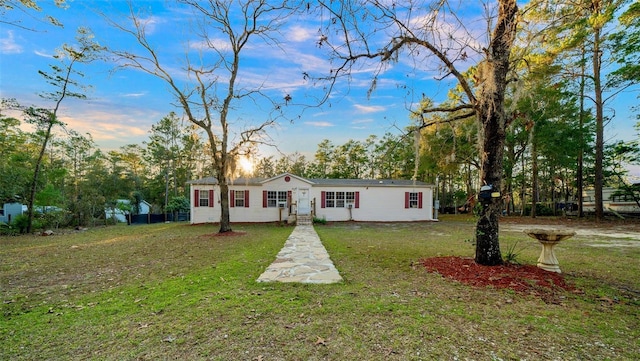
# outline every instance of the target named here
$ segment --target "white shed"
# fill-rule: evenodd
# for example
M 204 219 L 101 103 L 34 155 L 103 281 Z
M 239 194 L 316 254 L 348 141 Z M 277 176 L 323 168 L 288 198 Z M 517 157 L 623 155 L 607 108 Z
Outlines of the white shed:
M 311 216 L 331 221 L 433 221 L 433 196 L 434 186 L 423 182 L 407 180 L 319 179 L 309 179 L 286 173 L 270 178 L 239 178 L 229 184 L 230 218 L 231 222 L 253 222 L 290 221 L 299 216 Z M 191 224 L 219 222 L 220 217 L 220 190 L 216 178 L 205 178 L 189 182 L 191 195 Z

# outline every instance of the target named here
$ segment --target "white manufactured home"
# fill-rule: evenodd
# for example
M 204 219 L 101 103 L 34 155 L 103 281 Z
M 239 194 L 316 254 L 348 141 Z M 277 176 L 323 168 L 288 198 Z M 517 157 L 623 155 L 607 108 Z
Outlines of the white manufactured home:
M 331 221 L 378 221 L 382 222 L 405 221 L 433 221 L 433 185 L 422 182 L 407 180 L 320 179 L 308 179 L 287 173 L 270 178 L 245 178 L 235 179 L 229 186 L 230 222 L 264 222 L 281 221 L 294 222 L 300 216 L 310 216 Z M 191 224 L 219 222 L 221 213 L 220 204 L 220 190 L 216 178 L 205 178 L 189 182 L 191 198 Z

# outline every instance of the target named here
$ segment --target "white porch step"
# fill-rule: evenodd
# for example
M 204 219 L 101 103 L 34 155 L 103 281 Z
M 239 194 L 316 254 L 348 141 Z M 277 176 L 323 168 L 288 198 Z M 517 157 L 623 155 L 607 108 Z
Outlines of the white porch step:
M 299 225 L 312 225 L 313 223 L 313 218 L 309 215 L 297 215 L 297 219 L 296 224 Z

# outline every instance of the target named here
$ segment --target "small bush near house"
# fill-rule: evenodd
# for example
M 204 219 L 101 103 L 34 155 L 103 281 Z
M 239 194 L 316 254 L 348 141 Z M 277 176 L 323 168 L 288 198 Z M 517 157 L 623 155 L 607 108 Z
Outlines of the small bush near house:
M 325 225 L 327 222 L 325 218 L 320 218 L 314 217 L 313 219 L 313 223 L 316 224 L 320 224 Z

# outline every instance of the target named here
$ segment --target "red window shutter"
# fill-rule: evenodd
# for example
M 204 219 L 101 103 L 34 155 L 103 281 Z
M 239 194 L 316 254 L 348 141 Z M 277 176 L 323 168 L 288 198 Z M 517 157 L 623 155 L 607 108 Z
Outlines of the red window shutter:
M 359 191 L 356 191 L 355 194 L 355 203 L 354 207 L 357 208 L 359 208 Z
M 194 191 L 194 207 L 199 207 L 199 191 L 200 190 L 196 189 Z
M 418 208 L 420 209 L 422 208 L 423 200 L 423 192 L 419 192 L 418 195 Z
M 287 194 L 287 203 L 289 206 L 292 202 L 292 191 L 288 191 Z
M 245 190 L 244 192 L 244 196 L 245 208 L 248 208 L 249 206 L 249 190 Z
M 409 192 L 405 192 L 405 203 L 404 208 L 409 208 L 409 204 L 410 194 Z
M 235 207 L 235 192 L 234 190 L 230 190 L 229 193 L 229 206 L 231 207 Z
M 263 190 L 263 208 L 267 208 L 267 191 L 265 190 Z
M 326 193 L 325 191 L 321 191 L 321 208 L 325 208 Z
M 214 207 L 214 192 L 213 190 L 209 190 L 209 207 Z

